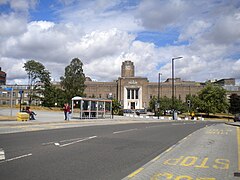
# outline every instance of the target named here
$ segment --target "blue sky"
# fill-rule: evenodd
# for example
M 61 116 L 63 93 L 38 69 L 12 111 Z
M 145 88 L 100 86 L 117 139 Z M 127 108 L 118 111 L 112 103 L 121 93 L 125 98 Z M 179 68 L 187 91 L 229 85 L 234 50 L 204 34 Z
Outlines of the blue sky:
M 56 10 L 62 7 L 60 3 L 57 3 L 53 1 L 43 0 L 45 1 L 39 1 L 39 2 L 34 9 L 30 9 L 30 21 L 50 21 L 57 22 L 58 20 L 56 13 Z
M 200 1 L 178 0 L 82 0 L 23 0 L 19 1 L 11 0 L 0 1 L 0 22 L 2 26 L 0 33 L 0 65 L 8 74 L 8 83 L 25 83 L 26 75 L 22 66 L 27 60 L 32 59 L 39 61 L 50 71 L 53 79 L 58 80 L 64 72 L 64 67 L 68 65 L 72 58 L 77 57 L 83 61 L 85 75 L 100 81 L 112 81 L 120 75 L 120 67 L 123 60 L 132 60 L 136 68 L 136 75 L 148 77 L 150 81 L 157 81 L 157 74 L 161 71 L 163 80 L 171 77 L 171 58 L 177 56 L 185 57 L 176 63 L 176 76 L 186 80 L 204 81 L 208 80 L 234 77 L 240 79 L 240 11 L 240 2 L 236 0 L 204 0 Z

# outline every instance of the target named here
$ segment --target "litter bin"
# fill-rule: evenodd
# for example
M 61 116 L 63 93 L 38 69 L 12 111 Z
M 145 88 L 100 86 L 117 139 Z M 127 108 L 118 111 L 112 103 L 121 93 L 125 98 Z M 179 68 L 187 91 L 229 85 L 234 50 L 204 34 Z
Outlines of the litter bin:
M 25 112 L 18 112 L 17 115 L 17 121 L 28 121 L 29 119 L 29 114 Z

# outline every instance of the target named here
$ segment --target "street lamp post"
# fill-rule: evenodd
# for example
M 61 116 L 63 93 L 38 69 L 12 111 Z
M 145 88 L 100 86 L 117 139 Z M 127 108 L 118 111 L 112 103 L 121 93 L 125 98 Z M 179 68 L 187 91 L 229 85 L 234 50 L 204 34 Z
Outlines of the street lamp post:
M 160 90 L 161 76 L 163 74 L 159 73 L 158 76 L 158 118 L 159 120 L 160 106 Z
M 172 58 L 172 116 L 174 121 L 175 119 L 175 103 L 174 96 L 175 98 L 174 93 L 174 60 L 180 59 L 184 57 L 174 57 L 176 58 Z

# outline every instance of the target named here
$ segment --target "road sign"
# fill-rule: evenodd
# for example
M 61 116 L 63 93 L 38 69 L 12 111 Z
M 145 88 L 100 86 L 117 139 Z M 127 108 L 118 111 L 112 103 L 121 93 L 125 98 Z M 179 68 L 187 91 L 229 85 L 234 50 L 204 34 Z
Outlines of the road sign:
M 4 88 L 4 90 L 8 91 L 12 91 L 14 89 L 11 87 L 6 87 L 8 88 Z

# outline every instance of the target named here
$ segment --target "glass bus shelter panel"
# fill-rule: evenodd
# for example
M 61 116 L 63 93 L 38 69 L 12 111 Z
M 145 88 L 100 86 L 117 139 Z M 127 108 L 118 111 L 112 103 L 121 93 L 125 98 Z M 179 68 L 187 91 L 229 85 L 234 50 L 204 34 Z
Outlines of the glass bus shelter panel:
M 110 111 L 111 109 L 111 103 L 109 102 L 105 102 L 105 109 L 106 111 Z
M 98 111 L 104 111 L 104 102 L 100 102 L 102 101 L 98 102 Z
M 89 110 L 89 101 L 85 101 L 87 100 L 83 101 L 83 107 L 82 105 L 83 109 L 82 108 L 83 112 L 85 110 Z
M 104 119 L 104 112 L 98 112 L 97 117 L 96 118 L 100 119 Z
M 97 111 L 97 102 L 95 101 L 91 101 L 91 111 Z

